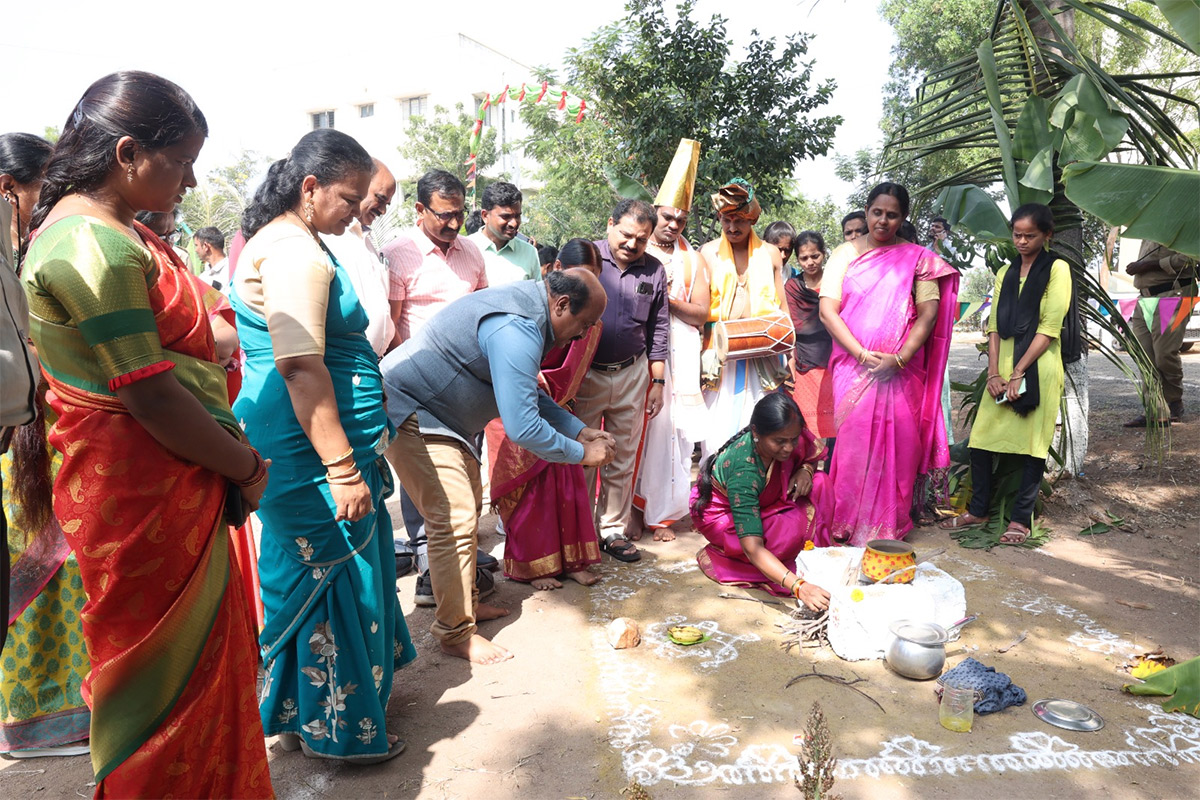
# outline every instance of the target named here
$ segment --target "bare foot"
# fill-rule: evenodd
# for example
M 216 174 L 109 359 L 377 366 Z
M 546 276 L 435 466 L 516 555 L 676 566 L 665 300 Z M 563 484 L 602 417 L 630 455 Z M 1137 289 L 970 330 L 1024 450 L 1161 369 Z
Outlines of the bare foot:
M 487 621 L 507 616 L 510 614 L 510 610 L 481 603 L 476 606 L 475 613 L 476 622 Z
M 586 570 L 571 572 L 566 573 L 567 577 L 585 586 L 592 586 L 600 580 L 600 576 L 596 575 L 591 572 Z
M 496 664 L 513 658 L 513 654 L 504 648 L 491 642 L 478 634 L 474 634 L 467 641 L 454 645 L 441 644 L 442 651 L 449 655 L 465 659 L 473 663 L 484 665 Z
M 629 530 L 624 537 L 627 541 L 631 541 L 635 542 L 641 540 L 643 536 L 643 531 L 640 527 Z
M 554 578 L 550 577 L 544 577 L 531 580 L 531 585 L 536 589 L 542 591 L 547 591 L 562 588 L 563 584 Z
M 653 537 L 654 541 L 668 542 L 676 540 L 676 535 L 675 531 L 668 527 L 664 527 L 655 529 Z

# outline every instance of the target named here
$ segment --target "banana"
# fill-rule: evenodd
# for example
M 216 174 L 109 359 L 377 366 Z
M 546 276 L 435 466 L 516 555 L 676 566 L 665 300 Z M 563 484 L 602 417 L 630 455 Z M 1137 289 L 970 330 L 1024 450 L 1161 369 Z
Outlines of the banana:
M 695 626 L 687 625 L 672 626 L 668 630 L 668 636 L 674 641 L 681 644 L 693 644 L 698 642 L 705 637 L 705 632 Z

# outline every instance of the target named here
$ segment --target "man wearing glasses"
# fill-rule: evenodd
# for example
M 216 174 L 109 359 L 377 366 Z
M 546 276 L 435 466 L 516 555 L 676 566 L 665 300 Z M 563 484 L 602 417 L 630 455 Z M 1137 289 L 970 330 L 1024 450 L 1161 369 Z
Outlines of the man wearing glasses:
M 381 253 L 389 274 L 389 302 L 396 331 L 390 350 L 411 338 L 440 310 L 454 300 L 488 286 L 483 255 L 477 245 L 459 233 L 465 218 L 465 186 L 455 175 L 443 170 L 430 170 L 417 183 L 416 227 L 402 234 L 383 248 Z M 416 605 L 432 607 L 435 602 L 428 574 L 427 543 L 423 518 L 406 491 L 401 487 L 401 507 L 407 536 L 397 531 L 396 554 L 398 576 L 404 574 L 415 565 L 419 573 L 415 599 Z M 497 559 L 479 552 L 478 562 L 482 568 L 477 576 L 481 598 L 491 592 L 495 580 L 484 570 L 498 568 Z
M 459 235 L 465 216 L 465 186 L 457 177 L 443 170 L 432 170 L 421 177 L 417 183 L 416 227 L 403 234 L 383 248 L 382 255 L 389 269 L 389 299 L 396 330 L 393 347 L 410 338 L 439 310 L 451 301 L 488 286 L 483 255 L 475 243 Z

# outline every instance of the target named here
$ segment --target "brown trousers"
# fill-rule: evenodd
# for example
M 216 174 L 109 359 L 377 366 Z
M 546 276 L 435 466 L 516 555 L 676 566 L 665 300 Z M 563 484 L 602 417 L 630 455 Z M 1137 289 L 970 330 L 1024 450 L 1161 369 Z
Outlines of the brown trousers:
M 437 607 L 431 633 L 446 645 L 460 644 L 476 633 L 475 609 L 478 600 L 475 582 L 478 522 L 482 507 L 481 465 L 464 444 L 451 437 L 421 434 L 416 416 L 412 415 L 404 422 L 385 455 L 424 519 L 428 541 L 429 574 Z

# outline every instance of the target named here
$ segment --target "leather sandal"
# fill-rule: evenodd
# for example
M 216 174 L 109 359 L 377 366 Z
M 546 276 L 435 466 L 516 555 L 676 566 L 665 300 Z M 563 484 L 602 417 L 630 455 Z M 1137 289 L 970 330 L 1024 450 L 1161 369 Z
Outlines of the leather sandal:
M 958 515 L 942 521 L 938 523 L 937 528 L 944 530 L 955 530 L 976 527 L 986 524 L 990 519 L 986 517 L 982 518 L 975 516 L 967 512 Z
M 1000 539 L 1000 544 L 1013 545 L 1015 546 L 1023 544 L 1028 538 L 1031 531 L 1018 523 L 1010 522 L 1008 527 Z M 1015 537 L 1011 539 L 1008 537 Z

